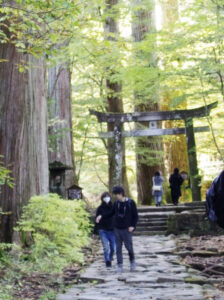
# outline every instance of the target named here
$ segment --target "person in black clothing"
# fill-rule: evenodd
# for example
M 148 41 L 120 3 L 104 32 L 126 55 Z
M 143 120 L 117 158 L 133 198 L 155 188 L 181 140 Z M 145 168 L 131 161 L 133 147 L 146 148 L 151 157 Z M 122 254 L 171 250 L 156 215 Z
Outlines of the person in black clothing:
M 114 215 L 114 230 L 116 246 L 117 261 L 118 267 L 118 271 L 120 274 L 123 270 L 123 264 L 122 247 L 123 242 L 128 252 L 130 261 L 130 270 L 133 271 L 136 269 L 135 258 L 133 247 L 132 234 L 135 230 L 138 219 L 138 214 L 135 202 L 131 199 L 125 197 L 125 193 L 123 188 L 119 186 L 115 186 L 113 189 L 113 193 L 116 198 L 112 211 L 109 213 L 103 213 L 97 217 L 96 222 L 100 222 L 101 219 L 104 220 L 109 218 Z
M 215 222 L 222 228 L 224 228 L 224 171 L 222 171 L 214 180 L 210 188 L 208 189 L 206 197 L 206 206 L 207 212 L 209 216 L 210 221 Z M 213 210 L 214 215 L 210 215 L 208 211 Z
M 109 269 L 112 265 L 113 256 L 115 251 L 115 244 L 114 231 L 113 233 L 114 225 L 113 218 L 112 216 L 106 219 L 101 219 L 99 223 L 95 223 L 94 232 L 93 230 L 94 235 L 99 234 L 102 244 L 104 252 L 104 258 L 107 269 L 108 267 Z M 104 192 L 101 196 L 101 201 L 102 201 L 101 205 L 97 208 L 96 214 L 96 218 L 100 215 L 109 213 L 112 211 L 113 207 L 110 194 L 108 192 Z
M 178 205 L 178 201 L 180 196 L 181 196 L 181 186 L 183 182 L 184 181 L 182 177 L 179 173 L 179 169 L 175 167 L 174 172 L 170 177 L 169 180 L 170 184 L 171 192 L 172 201 L 174 205 Z

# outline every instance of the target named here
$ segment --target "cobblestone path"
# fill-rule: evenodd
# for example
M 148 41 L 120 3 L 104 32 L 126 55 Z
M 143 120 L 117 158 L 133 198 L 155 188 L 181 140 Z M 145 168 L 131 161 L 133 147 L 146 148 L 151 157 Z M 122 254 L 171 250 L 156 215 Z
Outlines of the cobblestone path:
M 129 270 L 129 264 L 127 254 L 125 254 L 124 265 L 124 272 L 121 276 L 116 273 L 116 263 L 111 270 L 105 270 L 101 248 L 97 259 L 81 276 L 81 283 L 68 290 L 66 294 L 58 295 L 57 300 L 72 300 L 76 299 L 83 300 L 139 300 L 147 300 L 151 299 L 156 300 L 204 300 L 209 299 L 220 300 L 224 300 L 224 296 L 223 292 L 218 290 L 214 287 L 216 280 L 202 277 L 198 271 L 187 268 L 180 264 L 180 258 L 176 253 L 176 242 L 178 238 L 171 236 L 134 236 L 134 245 L 136 256 L 136 261 L 137 267 L 136 271 L 131 273 Z

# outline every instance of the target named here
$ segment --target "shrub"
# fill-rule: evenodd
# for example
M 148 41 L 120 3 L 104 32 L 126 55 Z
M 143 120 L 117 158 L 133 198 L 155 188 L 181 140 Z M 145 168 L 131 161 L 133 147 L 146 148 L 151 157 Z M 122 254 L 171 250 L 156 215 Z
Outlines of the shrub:
M 210 187 L 213 181 L 214 180 L 207 180 L 203 182 L 202 183 L 201 191 L 202 199 L 205 199 L 206 197 L 206 193 L 207 191 Z
M 12 179 L 11 174 L 12 172 L 3 166 L 3 162 L 1 160 L 3 157 L 4 156 L 0 155 L 0 193 L 1 191 L 1 186 L 2 186 L 6 184 L 12 188 L 13 188 L 13 177 Z
M 84 261 L 84 256 L 81 249 L 89 243 L 89 237 L 91 226 L 88 213 L 85 209 L 85 205 L 83 201 L 79 200 L 71 201 L 62 199 L 56 194 L 49 194 L 44 196 L 35 196 L 31 198 L 28 204 L 23 209 L 22 217 L 18 224 L 17 230 L 21 232 L 23 237 L 32 235 L 32 242 L 30 254 L 27 259 L 31 259 L 34 263 L 44 271 L 53 270 L 51 271 L 59 270 L 70 263 L 77 263 L 82 264 Z

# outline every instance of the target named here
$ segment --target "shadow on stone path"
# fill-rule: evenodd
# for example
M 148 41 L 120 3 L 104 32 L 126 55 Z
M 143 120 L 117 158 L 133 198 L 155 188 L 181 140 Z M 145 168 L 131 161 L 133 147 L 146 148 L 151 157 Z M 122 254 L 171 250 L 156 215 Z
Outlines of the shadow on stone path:
M 179 264 L 179 256 L 175 254 L 176 244 L 177 239 L 172 236 L 135 236 L 134 243 L 136 257 L 137 271 L 131 273 L 129 270 L 129 264 L 127 255 L 125 253 L 124 268 L 124 273 L 121 275 L 116 274 L 116 265 L 110 270 L 106 270 L 104 266 L 103 257 L 100 250 L 98 259 L 85 271 L 81 277 L 82 283 L 78 284 L 63 294 L 57 296 L 57 300 L 72 300 L 76 299 L 83 300 L 122 300 L 137 299 L 141 300 L 145 299 L 162 300 L 203 300 L 207 299 L 224 300 L 223 292 L 216 289 L 213 285 L 215 281 L 205 277 L 200 276 L 199 272 L 192 269 L 188 269 L 184 266 Z

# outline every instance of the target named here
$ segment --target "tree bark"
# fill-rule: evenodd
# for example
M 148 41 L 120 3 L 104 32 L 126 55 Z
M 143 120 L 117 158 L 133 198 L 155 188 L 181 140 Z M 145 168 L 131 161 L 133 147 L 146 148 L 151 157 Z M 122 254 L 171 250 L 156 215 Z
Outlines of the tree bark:
M 110 76 L 113 76 L 115 71 L 112 70 L 109 76 L 106 81 L 107 93 L 107 112 L 123 113 L 123 103 L 121 94 L 122 90 L 122 86 L 121 82 L 111 80 Z M 111 41 L 116 41 L 116 38 L 114 37 L 119 35 L 118 25 L 116 20 L 117 14 L 115 8 L 119 1 L 117 0 L 106 0 L 106 12 L 107 16 L 105 19 L 104 29 L 105 35 L 105 39 Z M 116 180 L 116 173 L 115 150 L 115 141 L 112 139 L 108 139 L 107 147 L 108 149 L 109 176 L 109 190 L 111 191 L 114 185 L 117 184 Z M 122 159 L 123 163 L 122 172 L 122 185 L 123 185 L 127 195 L 131 196 L 130 195 L 126 169 L 125 145 L 125 141 L 126 140 L 122 139 L 122 144 L 121 146 L 123 150 L 123 155 Z M 108 131 L 114 131 L 114 124 L 108 123 Z M 112 33 L 114 36 L 109 35 Z
M 49 162 L 59 161 L 73 168 L 72 170 L 67 170 L 65 178 L 65 185 L 66 189 L 75 183 L 79 183 L 75 174 L 74 151 L 73 143 L 72 122 L 71 88 L 71 74 L 70 69 L 68 64 L 63 63 L 48 69 L 48 96 L 49 100 L 48 110 L 51 126 L 49 126 L 50 145 L 49 150 Z
M 148 205 L 152 204 L 153 199 L 152 194 L 152 179 L 154 175 L 155 171 L 163 171 L 164 167 L 162 162 L 162 159 L 159 154 L 163 149 L 162 145 L 161 138 L 149 137 L 144 138 L 138 138 L 136 141 L 136 152 L 137 172 L 136 170 L 137 180 L 138 202 L 144 205 Z M 155 33 L 154 7 L 154 2 L 149 0 L 149 5 L 147 8 L 145 5 L 145 1 L 140 0 L 135 2 L 141 7 L 134 13 L 134 20 L 132 24 L 132 34 L 133 38 L 136 43 L 143 41 L 145 39 L 145 35 L 149 33 Z M 135 96 L 136 100 L 135 111 L 141 111 L 139 112 L 150 111 L 156 111 L 160 110 L 157 96 L 141 103 L 141 95 L 140 97 L 136 91 Z M 149 67 L 157 68 L 156 59 L 156 53 L 153 53 L 149 59 Z M 149 123 L 141 122 L 140 126 L 149 126 Z M 138 55 L 142 53 L 136 53 Z
M 45 65 L 43 59 L 37 59 L 30 55 L 19 53 L 16 49 L 13 44 L 2 44 L 0 47 L 0 59 L 6 60 L 0 64 L 0 153 L 3 157 L 4 166 L 11 170 L 15 185 L 13 189 L 5 185 L 2 190 L 0 196 L 0 206 L 4 212 L 11 212 L 11 215 L 4 215 L 1 220 L 0 229 L 0 241 L 11 242 L 15 236 L 13 236 L 13 228 L 20 217 L 22 206 L 27 203 L 31 196 L 48 193 L 48 184 L 49 180 L 48 171 L 47 128 L 47 104 L 45 92 Z M 21 62 L 25 63 L 28 68 L 22 73 L 19 72 L 19 66 Z
M 184 136 L 179 136 L 165 143 L 164 147 L 166 151 L 165 158 L 167 162 L 167 169 L 169 176 L 173 172 L 174 168 L 178 168 L 182 171 L 188 172 L 189 168 L 188 169 L 187 148 L 186 141 Z M 162 0 L 162 7 L 163 21 L 162 25 L 164 30 L 168 30 L 172 32 L 172 27 L 175 26 L 175 22 L 178 21 L 179 14 L 178 13 L 178 0 Z M 163 101 L 162 110 L 168 110 L 172 95 L 167 94 L 163 97 Z M 170 121 L 165 123 L 165 128 L 177 127 L 177 125 L 183 125 L 183 122 L 174 122 Z M 181 107 L 187 108 L 186 103 Z

